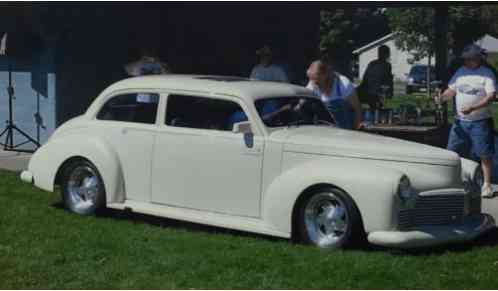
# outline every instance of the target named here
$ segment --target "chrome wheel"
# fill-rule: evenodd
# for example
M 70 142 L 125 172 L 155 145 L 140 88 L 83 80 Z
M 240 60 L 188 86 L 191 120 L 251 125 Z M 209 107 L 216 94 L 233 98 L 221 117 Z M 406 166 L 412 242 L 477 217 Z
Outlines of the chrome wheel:
M 74 168 L 70 173 L 67 182 L 68 205 L 71 210 L 77 213 L 86 214 L 95 210 L 100 189 L 99 180 L 98 176 L 95 170 L 85 164 Z
M 304 219 L 305 227 L 309 240 L 314 244 L 324 248 L 334 247 L 341 244 L 343 240 L 347 237 L 350 230 L 350 218 L 348 213 L 348 209 L 342 199 L 332 192 L 327 193 L 318 193 L 311 198 L 306 205 L 304 211 Z

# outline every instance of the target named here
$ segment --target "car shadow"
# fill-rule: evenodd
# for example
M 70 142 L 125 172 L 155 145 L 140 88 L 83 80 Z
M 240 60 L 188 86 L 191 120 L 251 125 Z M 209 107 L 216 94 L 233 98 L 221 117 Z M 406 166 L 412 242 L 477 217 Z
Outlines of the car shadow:
M 439 255 L 445 255 L 449 253 L 462 253 L 474 250 L 478 248 L 489 247 L 493 247 L 498 246 L 498 228 L 495 227 L 480 236 L 472 241 L 459 243 L 455 243 L 437 246 L 429 247 L 418 248 L 408 249 L 391 249 L 379 247 L 373 247 L 372 251 L 386 251 L 393 255 L 408 256 L 416 256 Z
M 246 237 L 247 238 L 262 239 L 273 242 L 286 242 L 298 245 L 302 245 L 299 241 L 271 236 L 267 235 L 236 230 L 190 222 L 127 211 L 111 209 L 107 208 L 97 213 L 97 217 L 128 221 L 137 224 L 147 224 L 162 228 L 170 228 L 192 232 L 201 232 L 215 235 L 219 234 Z M 373 245 L 367 242 L 366 238 L 357 241 L 352 245 L 346 248 L 348 250 L 370 252 L 378 252 L 387 253 L 393 255 L 414 256 L 437 255 L 443 255 L 449 252 L 465 252 L 470 251 L 476 248 L 498 246 L 498 228 L 494 228 L 472 241 L 463 243 L 456 243 L 438 246 L 409 249 L 401 249 L 391 248 Z M 62 202 L 57 202 L 52 205 L 53 207 L 64 211 L 68 211 Z
M 124 210 L 106 209 L 97 214 L 97 216 L 119 220 L 124 220 L 139 224 L 147 224 L 162 228 L 170 228 L 195 232 L 202 232 L 212 234 L 219 234 L 239 236 L 250 238 L 254 238 L 263 239 L 271 241 L 285 241 L 286 239 L 271 236 L 267 235 L 235 230 L 213 226 L 201 224 L 185 221 L 167 218 L 144 214 Z

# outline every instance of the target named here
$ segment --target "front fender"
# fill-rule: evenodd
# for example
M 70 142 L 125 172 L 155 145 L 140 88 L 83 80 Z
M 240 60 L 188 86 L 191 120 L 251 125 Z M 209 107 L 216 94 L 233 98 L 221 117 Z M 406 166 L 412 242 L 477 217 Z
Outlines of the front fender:
M 395 215 L 393 211 L 395 203 L 394 195 L 400 179 L 403 175 L 402 171 L 371 165 L 364 162 L 331 157 L 321 157 L 317 159 L 310 159 L 309 155 L 303 154 L 292 154 L 291 159 L 308 160 L 286 170 L 272 182 L 265 192 L 263 207 L 263 218 L 270 227 L 280 231 L 290 233 L 292 226 L 292 214 L 295 203 L 301 194 L 309 187 L 320 184 L 328 184 L 340 188 L 350 195 L 356 204 L 361 214 L 366 231 L 384 230 L 392 226 Z
M 477 171 L 481 170 L 480 169 L 480 165 L 476 162 L 468 159 L 462 158 L 461 159 L 461 166 L 462 170 L 461 173 L 462 177 L 462 181 L 467 182 L 473 182 Z
M 82 157 L 93 163 L 101 174 L 103 180 L 108 202 L 118 202 L 124 200 L 124 189 L 123 176 L 119 158 L 117 154 L 108 143 L 97 137 L 92 137 L 75 134 L 69 134 L 58 138 L 52 139 L 36 151 L 30 160 L 28 167 L 29 171 L 33 174 L 34 182 L 36 186 L 47 191 L 53 191 L 56 177 L 58 171 L 65 161 L 74 157 Z

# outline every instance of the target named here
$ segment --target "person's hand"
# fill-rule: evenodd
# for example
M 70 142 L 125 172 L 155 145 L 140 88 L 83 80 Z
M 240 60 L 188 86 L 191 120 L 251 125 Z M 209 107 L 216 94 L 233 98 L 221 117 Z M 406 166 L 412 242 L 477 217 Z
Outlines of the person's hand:
M 470 114 L 472 111 L 476 110 L 471 106 L 469 106 L 464 108 L 460 111 L 465 115 L 466 115 Z
M 437 104 L 441 104 L 442 99 L 441 95 L 437 94 L 439 95 L 435 95 L 433 98 L 435 103 Z

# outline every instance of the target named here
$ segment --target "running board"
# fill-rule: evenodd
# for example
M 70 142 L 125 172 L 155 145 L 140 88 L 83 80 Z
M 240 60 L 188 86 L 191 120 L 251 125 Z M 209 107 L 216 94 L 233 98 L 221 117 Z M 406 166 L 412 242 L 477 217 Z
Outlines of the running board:
M 263 234 L 285 238 L 290 238 L 290 234 L 272 229 L 265 224 L 262 220 L 254 218 L 235 216 L 224 214 L 203 211 L 185 208 L 175 207 L 159 204 L 139 202 L 130 200 L 127 200 L 123 203 L 115 203 L 107 204 L 108 208 L 116 209 L 162 217 L 202 224 L 250 232 Z

